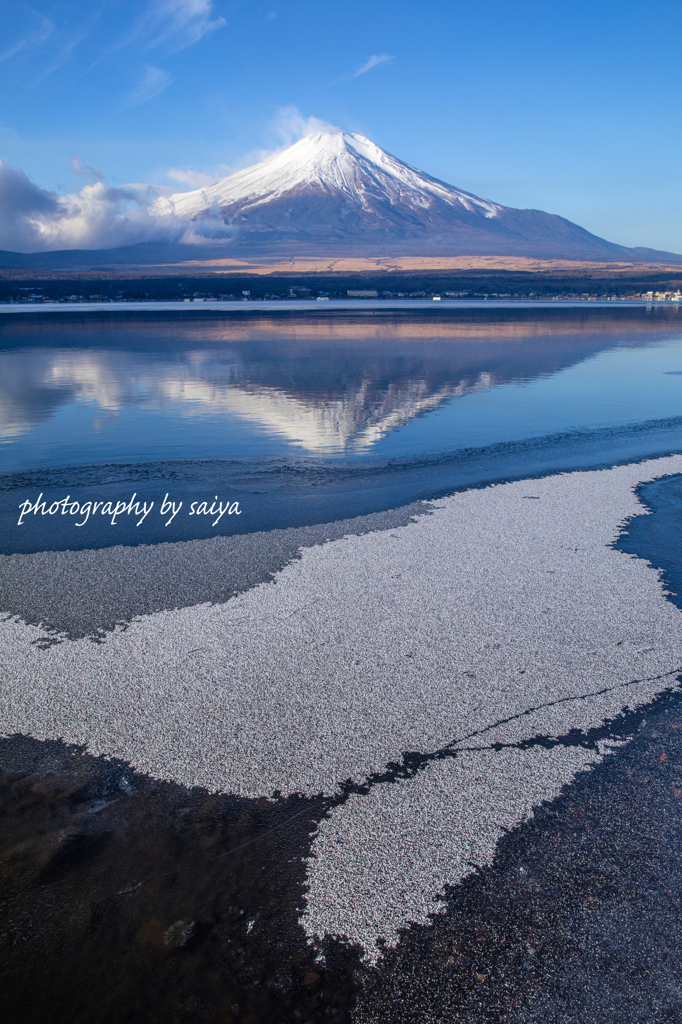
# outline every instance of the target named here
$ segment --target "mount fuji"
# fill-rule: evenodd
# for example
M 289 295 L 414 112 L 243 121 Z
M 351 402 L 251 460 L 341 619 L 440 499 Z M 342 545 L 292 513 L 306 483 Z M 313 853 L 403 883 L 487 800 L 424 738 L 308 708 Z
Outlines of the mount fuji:
M 309 259 L 327 264 L 327 271 L 335 273 L 342 260 L 406 260 L 421 264 L 430 259 L 453 258 L 459 262 L 491 258 L 651 264 L 680 264 L 682 256 L 643 248 L 629 248 L 604 240 L 563 217 L 532 209 L 513 209 L 447 184 L 397 159 L 360 134 L 331 131 L 313 133 L 281 152 L 203 188 L 162 197 L 144 204 L 129 217 L 103 213 L 95 203 L 104 186 L 87 186 L 81 196 L 51 199 L 53 210 L 46 224 L 38 223 L 46 200 L 41 192 L 27 221 L 39 246 L 26 245 L 22 252 L 0 251 L 0 269 L 27 270 L 121 272 L 125 267 L 136 272 L 154 267 L 154 273 L 199 272 L 227 264 L 264 260 L 269 265 Z M 90 234 L 81 232 L 89 217 L 105 226 Z M 72 245 L 45 244 L 45 239 L 68 238 Z M 91 243 L 78 247 L 80 236 Z
M 371 253 L 449 255 L 518 255 L 544 258 L 621 259 L 643 258 L 644 253 L 606 241 L 562 217 L 538 211 L 513 209 L 464 191 L 420 171 L 389 154 L 361 134 L 338 132 L 317 132 L 256 165 L 237 172 L 207 187 L 158 199 L 151 210 L 158 217 L 190 224 L 194 242 L 223 239 L 233 250 L 258 254 L 288 252 L 327 255 L 334 253 L 358 256 Z

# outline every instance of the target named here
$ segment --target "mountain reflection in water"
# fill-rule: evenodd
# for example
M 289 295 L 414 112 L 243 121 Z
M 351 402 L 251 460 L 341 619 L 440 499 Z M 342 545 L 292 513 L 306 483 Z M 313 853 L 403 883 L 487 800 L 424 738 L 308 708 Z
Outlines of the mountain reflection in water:
M 236 457 L 286 453 L 354 457 L 375 453 L 381 439 L 441 406 L 485 390 L 545 379 L 609 349 L 649 347 L 679 335 L 677 310 L 613 309 L 461 309 L 430 311 L 256 313 L 233 311 L 183 314 L 128 313 L 5 315 L 0 324 L 0 436 L 5 442 L 5 456 L 23 436 L 22 453 L 6 468 L 17 469 L 41 465 L 41 454 L 32 451 L 32 434 L 43 448 L 42 465 L 185 457 Z M 458 439 L 432 436 L 429 443 L 437 449 Z

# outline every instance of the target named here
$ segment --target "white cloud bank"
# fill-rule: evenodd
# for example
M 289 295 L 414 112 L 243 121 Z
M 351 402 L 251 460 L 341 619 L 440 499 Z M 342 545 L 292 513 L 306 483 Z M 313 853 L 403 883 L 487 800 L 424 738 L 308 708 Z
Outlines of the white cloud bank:
M 24 172 L 0 162 L 0 249 L 22 252 L 33 252 L 63 249 L 93 249 L 114 247 L 148 240 L 180 238 L 184 227 L 168 217 L 162 221 L 149 211 L 149 198 L 130 188 L 113 188 L 100 181 L 91 181 L 75 193 L 64 196 L 40 188 L 28 178 Z
M 26 253 L 68 249 L 106 249 L 148 241 L 173 241 L 189 245 L 219 244 L 234 236 L 235 229 L 224 223 L 218 209 L 212 210 L 202 221 L 189 223 L 153 205 L 156 199 L 176 190 L 167 186 L 136 184 L 114 187 L 105 184 L 102 170 L 86 163 L 81 155 L 71 160 L 72 172 L 84 182 L 78 192 L 65 195 L 43 189 L 30 180 L 22 170 L 10 167 L 0 159 L 0 249 Z M 217 173 L 188 169 L 171 169 L 166 173 L 169 179 L 192 189 L 201 188 L 241 167 L 263 160 L 313 132 L 338 130 L 334 125 L 315 117 L 306 117 L 294 106 L 278 108 L 275 119 L 269 126 L 269 136 L 280 143 L 274 149 L 250 153 L 235 166 L 220 165 Z

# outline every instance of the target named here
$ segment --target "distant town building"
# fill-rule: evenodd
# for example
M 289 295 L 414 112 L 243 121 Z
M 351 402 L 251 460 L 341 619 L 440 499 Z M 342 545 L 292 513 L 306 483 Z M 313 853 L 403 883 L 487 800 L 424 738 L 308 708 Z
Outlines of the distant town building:
M 375 289 L 349 289 L 347 292 L 347 297 L 352 298 L 378 298 L 378 291 Z

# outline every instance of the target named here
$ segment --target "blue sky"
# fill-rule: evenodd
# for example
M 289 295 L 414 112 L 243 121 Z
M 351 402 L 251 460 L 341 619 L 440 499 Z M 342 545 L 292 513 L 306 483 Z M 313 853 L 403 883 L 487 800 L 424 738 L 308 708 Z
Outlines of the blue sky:
M 670 3 L 543 0 L 458 2 L 271 0 L 4 0 L 0 44 L 0 158 L 44 189 L 69 194 L 100 180 L 112 188 L 133 182 L 188 188 L 241 167 L 299 137 L 316 119 L 367 136 L 402 159 L 451 183 L 510 206 L 539 208 L 560 214 L 615 242 L 682 251 L 680 104 L 682 6 Z

